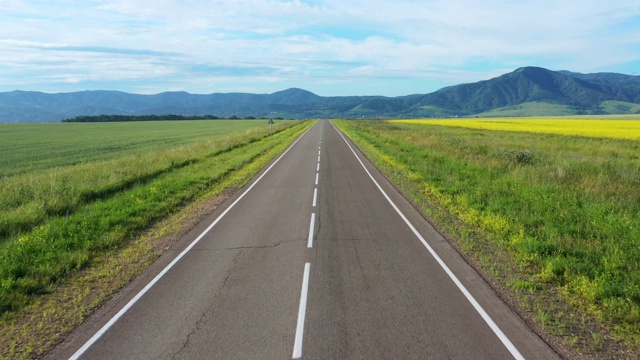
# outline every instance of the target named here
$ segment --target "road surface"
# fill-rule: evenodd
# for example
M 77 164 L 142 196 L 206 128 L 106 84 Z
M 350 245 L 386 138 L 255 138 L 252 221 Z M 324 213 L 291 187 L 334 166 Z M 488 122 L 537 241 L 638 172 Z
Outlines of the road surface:
M 558 356 L 498 298 L 483 280 L 328 120 L 320 120 L 256 179 L 216 211 L 75 331 L 60 345 L 48 354 L 46 358 L 117 359 L 515 359 L 552 359 Z

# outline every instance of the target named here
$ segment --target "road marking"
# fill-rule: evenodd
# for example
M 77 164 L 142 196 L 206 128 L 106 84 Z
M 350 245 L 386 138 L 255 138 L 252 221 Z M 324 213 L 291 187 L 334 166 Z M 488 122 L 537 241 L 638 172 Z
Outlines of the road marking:
M 375 185 L 415 235 L 422 243 L 459 289 L 505 346 L 515 359 L 520 360 L 525 359 L 504 333 L 500 329 L 497 325 L 453 273 L 440 257 L 436 253 L 391 199 L 382 188 L 365 166 L 360 158 L 340 131 L 332 124 L 331 124 L 343 139 Z
M 308 248 L 312 248 L 313 242 L 314 231 L 315 221 L 315 213 L 311 213 L 310 227 L 308 239 Z
M 320 155 L 318 155 L 318 164 L 320 161 Z
M 316 171 L 319 172 L 320 162 L 319 164 L 318 162 Z
M 321 155 L 321 151 L 319 148 L 318 155 L 319 157 Z
M 188 252 L 245 196 L 297 143 L 301 139 L 311 130 L 312 126 L 306 131 L 277 158 L 233 203 L 221 214 L 188 246 L 170 263 L 139 292 L 114 316 L 95 334 L 79 349 L 68 359 L 73 360 L 78 359 L 98 340 L 147 292 Z
M 319 175 L 319 173 L 316 173 L 315 185 L 318 185 Z
M 317 202 L 317 198 L 318 190 L 316 187 L 314 190 L 313 204 L 311 205 L 314 207 L 316 207 Z
M 305 265 L 302 285 L 301 289 L 301 293 L 296 330 L 294 346 L 292 357 L 294 359 L 298 359 L 302 356 L 303 338 L 304 326 L 306 311 L 307 296 L 308 292 L 310 269 L 311 264 L 307 262 Z

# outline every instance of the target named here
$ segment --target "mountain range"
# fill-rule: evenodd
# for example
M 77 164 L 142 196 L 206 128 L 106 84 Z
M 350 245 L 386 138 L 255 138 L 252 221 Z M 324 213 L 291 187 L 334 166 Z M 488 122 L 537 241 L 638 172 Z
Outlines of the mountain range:
M 154 95 L 133 94 L 115 91 L 86 91 L 54 94 L 26 91 L 15 91 L 0 93 L 0 122 L 51 122 L 82 115 L 125 115 L 170 114 L 193 115 L 209 114 L 221 117 L 237 116 L 300 118 L 333 117 L 367 118 L 384 117 L 515 116 L 569 115 L 576 114 L 640 114 L 640 76 L 611 73 L 584 74 L 565 71 L 553 71 L 537 67 L 523 67 L 512 72 L 489 80 L 447 87 L 431 93 L 397 97 L 361 96 L 322 97 L 305 90 L 294 88 L 270 94 L 220 93 L 201 95 L 182 92 L 166 92 Z

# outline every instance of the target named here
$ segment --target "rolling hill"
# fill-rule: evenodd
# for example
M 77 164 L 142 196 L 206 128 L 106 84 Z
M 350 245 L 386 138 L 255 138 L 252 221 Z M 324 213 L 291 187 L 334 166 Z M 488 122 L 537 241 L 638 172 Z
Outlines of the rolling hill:
M 581 74 L 568 71 L 553 71 L 537 67 L 525 67 L 492 79 L 478 82 L 447 87 L 429 94 L 398 97 L 368 96 L 322 97 L 305 90 L 294 88 L 269 94 L 229 93 L 217 93 L 202 95 L 183 92 L 166 92 L 154 95 L 143 95 L 112 91 L 88 91 L 51 94 L 38 92 L 16 91 L 0 93 L 0 122 L 51 122 L 82 115 L 119 114 L 126 115 L 163 114 L 180 114 L 185 115 L 208 114 L 224 117 L 233 115 L 238 116 L 301 118 L 314 117 L 352 117 L 357 118 L 400 117 L 465 116 L 490 114 L 494 116 L 516 116 L 633 113 L 640 113 L 640 77 L 614 73 Z

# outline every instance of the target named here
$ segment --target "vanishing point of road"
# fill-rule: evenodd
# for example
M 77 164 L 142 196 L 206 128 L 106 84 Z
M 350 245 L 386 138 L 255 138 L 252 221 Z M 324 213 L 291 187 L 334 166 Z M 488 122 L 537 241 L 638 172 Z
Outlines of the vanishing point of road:
M 553 359 L 559 356 L 524 323 L 442 237 L 327 119 L 319 121 L 248 185 L 206 219 L 46 356 L 52 359 L 474 359 Z

